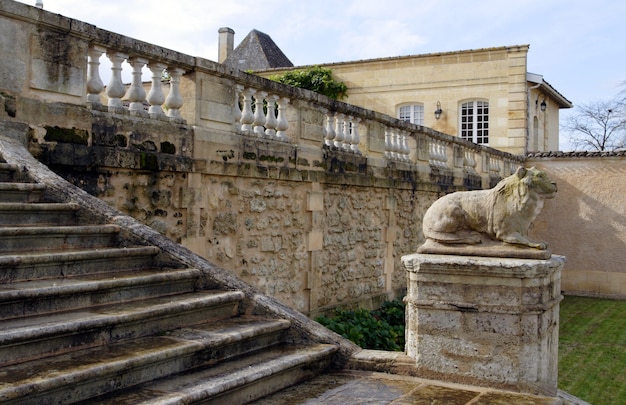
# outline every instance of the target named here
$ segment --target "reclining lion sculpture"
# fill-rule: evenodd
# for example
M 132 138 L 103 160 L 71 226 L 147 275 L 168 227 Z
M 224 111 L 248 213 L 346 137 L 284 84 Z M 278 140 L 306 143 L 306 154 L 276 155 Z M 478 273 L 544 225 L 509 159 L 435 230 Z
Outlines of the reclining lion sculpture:
M 542 250 L 547 249 L 547 243 L 532 240 L 527 236 L 529 228 L 543 207 L 544 199 L 553 198 L 557 191 L 556 183 L 550 180 L 546 173 L 535 168 L 527 169 L 521 166 L 514 174 L 502 180 L 493 188 L 488 190 L 462 191 L 449 194 L 437 200 L 427 211 L 423 219 L 423 232 L 426 239 L 445 245 L 456 245 L 460 244 L 473 245 L 481 243 L 485 235 L 490 239 L 497 242 Z

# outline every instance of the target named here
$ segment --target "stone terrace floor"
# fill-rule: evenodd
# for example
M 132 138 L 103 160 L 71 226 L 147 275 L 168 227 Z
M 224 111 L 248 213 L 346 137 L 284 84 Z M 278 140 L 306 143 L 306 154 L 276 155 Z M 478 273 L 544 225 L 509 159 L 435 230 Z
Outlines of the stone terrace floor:
M 400 405 L 539 405 L 552 405 L 563 404 L 562 399 L 535 396 L 503 391 L 492 390 L 478 387 L 443 383 L 412 377 L 366 371 L 345 370 L 322 375 L 307 382 L 254 402 L 253 405 L 311 405 L 315 404 L 332 405 L 381 405 L 385 404 Z

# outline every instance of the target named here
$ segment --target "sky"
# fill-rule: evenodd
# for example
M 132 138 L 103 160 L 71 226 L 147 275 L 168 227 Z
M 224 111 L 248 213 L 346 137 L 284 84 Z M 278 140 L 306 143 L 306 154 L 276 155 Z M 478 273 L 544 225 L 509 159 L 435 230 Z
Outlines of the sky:
M 229 27 L 235 31 L 235 47 L 251 30 L 256 29 L 269 35 L 295 66 L 378 58 L 529 44 L 528 71 L 539 74 L 575 105 L 613 98 L 626 87 L 622 84 L 626 81 L 626 1 L 616 0 L 440 0 L 434 1 L 400 0 L 118 0 L 42 0 L 45 10 L 93 24 L 98 27 L 191 55 L 218 61 L 218 28 Z M 561 122 L 574 111 L 561 110 Z M 34 6 L 36 0 L 22 2 Z

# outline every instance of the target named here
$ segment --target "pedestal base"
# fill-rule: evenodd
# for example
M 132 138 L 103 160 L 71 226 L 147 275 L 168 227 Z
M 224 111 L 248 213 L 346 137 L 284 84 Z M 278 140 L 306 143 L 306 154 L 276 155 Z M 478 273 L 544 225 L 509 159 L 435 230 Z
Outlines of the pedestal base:
M 564 257 L 555 255 L 545 260 L 422 254 L 405 255 L 402 260 L 408 272 L 406 347 L 407 355 L 416 358 L 419 376 L 530 393 L 555 396 L 557 391 L 559 302 L 562 298 L 560 287 L 561 270 L 565 261 Z

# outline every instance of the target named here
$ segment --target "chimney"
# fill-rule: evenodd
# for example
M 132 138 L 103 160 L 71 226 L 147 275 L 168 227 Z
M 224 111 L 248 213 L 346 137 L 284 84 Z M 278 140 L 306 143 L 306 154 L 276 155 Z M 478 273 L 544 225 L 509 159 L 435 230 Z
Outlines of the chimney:
M 234 37 L 235 31 L 227 27 L 223 27 L 218 30 L 219 35 L 219 39 L 218 62 L 223 63 L 226 59 L 232 52 L 234 48 Z

